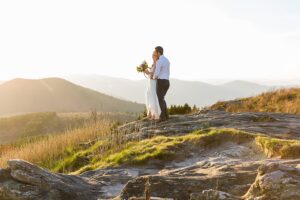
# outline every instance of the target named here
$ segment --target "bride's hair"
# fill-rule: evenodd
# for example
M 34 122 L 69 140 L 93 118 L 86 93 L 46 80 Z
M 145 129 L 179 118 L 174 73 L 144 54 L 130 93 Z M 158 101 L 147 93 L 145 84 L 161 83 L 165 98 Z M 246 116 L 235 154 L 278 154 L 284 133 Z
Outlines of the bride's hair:
M 163 47 L 159 46 L 157 46 L 156 48 L 155 46 L 155 51 L 156 51 L 162 55 L 163 55 L 164 49 L 163 51 Z

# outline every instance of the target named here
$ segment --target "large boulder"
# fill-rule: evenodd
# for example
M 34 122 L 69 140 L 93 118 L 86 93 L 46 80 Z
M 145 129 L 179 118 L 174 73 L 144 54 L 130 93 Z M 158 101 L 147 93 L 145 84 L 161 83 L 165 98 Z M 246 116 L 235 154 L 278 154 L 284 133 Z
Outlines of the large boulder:
M 298 168 L 288 166 L 277 163 L 271 163 L 269 164 L 263 165 L 259 168 L 257 176 L 255 182 L 251 186 L 248 192 L 244 196 L 245 199 L 250 200 L 257 200 L 255 199 L 264 200 L 296 200 L 300 199 L 300 169 Z
M 81 178 L 77 176 L 68 175 L 64 174 L 52 173 L 48 171 L 30 163 L 22 160 L 8 160 L 9 169 L 0 169 L 0 199 L 3 200 L 62 200 L 96 200 L 100 190 L 100 185 L 96 183 L 97 184 L 92 184 Z

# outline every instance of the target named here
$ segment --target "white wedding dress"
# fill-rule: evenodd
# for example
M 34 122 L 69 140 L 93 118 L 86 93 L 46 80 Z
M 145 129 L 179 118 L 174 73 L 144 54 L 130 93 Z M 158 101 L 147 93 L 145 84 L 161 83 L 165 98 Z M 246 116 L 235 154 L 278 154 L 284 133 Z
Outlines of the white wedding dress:
M 146 99 L 146 103 L 147 115 L 150 116 L 154 117 L 155 119 L 159 119 L 161 113 L 161 109 L 159 103 L 156 91 L 156 87 L 157 81 L 156 79 L 152 79 L 148 78 L 147 81 Z M 153 66 L 150 70 L 150 72 L 153 72 Z

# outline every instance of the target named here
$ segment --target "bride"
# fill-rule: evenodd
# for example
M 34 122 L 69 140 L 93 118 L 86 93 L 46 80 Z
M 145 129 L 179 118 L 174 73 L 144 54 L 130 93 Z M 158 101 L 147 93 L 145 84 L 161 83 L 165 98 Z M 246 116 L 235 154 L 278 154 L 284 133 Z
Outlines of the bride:
M 148 77 L 147 82 L 146 98 L 146 102 L 147 116 L 148 116 L 150 120 L 157 120 L 160 118 L 161 110 L 158 99 L 156 91 L 156 88 L 157 80 L 153 78 L 156 66 L 156 63 L 158 59 L 158 56 L 156 52 L 154 50 L 154 52 L 152 55 L 153 62 L 152 67 L 148 70 L 145 71 L 145 75 L 146 73 Z

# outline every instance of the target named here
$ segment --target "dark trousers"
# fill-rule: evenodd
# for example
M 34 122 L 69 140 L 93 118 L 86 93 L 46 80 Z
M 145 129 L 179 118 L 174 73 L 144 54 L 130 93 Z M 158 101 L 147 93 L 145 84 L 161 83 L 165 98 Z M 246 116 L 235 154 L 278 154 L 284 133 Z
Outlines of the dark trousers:
M 170 86 L 170 84 L 169 80 L 165 79 L 157 79 L 157 85 L 156 90 L 160 106 L 161 110 L 161 112 L 160 119 L 164 120 L 168 118 L 167 107 L 166 101 L 165 100 L 165 96 Z

